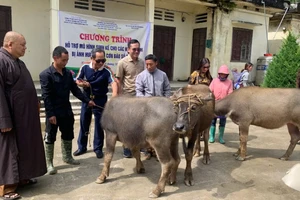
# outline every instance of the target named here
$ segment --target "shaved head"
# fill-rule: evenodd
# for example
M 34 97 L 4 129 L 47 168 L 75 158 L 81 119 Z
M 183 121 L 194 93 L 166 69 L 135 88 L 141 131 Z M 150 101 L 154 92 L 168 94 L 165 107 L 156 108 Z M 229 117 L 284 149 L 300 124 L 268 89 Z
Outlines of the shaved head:
M 24 37 L 23 35 L 13 31 L 10 31 L 6 33 L 4 38 L 3 45 L 4 47 L 8 47 L 9 42 L 15 42 L 21 38 L 25 38 Z
M 12 31 L 10 31 L 5 34 L 5 35 L 3 43 L 3 48 L 7 50 L 13 57 L 18 58 L 22 56 L 24 56 L 26 48 L 26 41 L 23 35 L 19 33 Z

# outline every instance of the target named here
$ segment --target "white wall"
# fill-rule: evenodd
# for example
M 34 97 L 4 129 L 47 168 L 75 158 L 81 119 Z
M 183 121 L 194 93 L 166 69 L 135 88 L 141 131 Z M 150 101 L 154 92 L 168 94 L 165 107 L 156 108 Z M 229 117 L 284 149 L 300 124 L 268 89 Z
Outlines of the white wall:
M 269 36 L 270 52 L 273 54 L 277 54 L 279 51 L 283 43 L 283 40 L 288 37 L 289 32 L 291 32 L 297 36 L 299 36 L 300 32 L 300 20 L 295 18 L 297 17 L 296 16 L 290 15 L 286 17 L 285 17 L 276 34 L 276 31 L 280 23 L 281 19 L 281 18 L 276 19 L 272 19 L 272 21 L 270 21 Z M 286 31 L 283 31 L 283 27 L 284 27 Z
M 21 58 L 26 64 L 34 80 L 39 80 L 39 74 L 42 70 L 50 65 L 49 61 L 50 51 L 49 36 L 50 38 L 49 30 L 50 26 L 49 21 L 49 9 L 50 7 L 49 0 L 28 0 L 24 1 L 16 0 L 1 0 L 0 5 L 10 6 L 12 11 L 12 30 L 23 34 L 26 40 L 27 44 L 27 49 L 24 57 Z
M 49 60 L 50 51 L 49 42 L 49 26 L 50 28 L 49 19 L 49 0 L 28 0 L 24 1 L 16 0 L 1 0 L 0 5 L 9 6 L 11 7 L 12 15 L 12 30 L 23 34 L 26 40 L 27 44 L 27 49 L 24 57 L 21 58 L 25 63 L 31 74 L 33 80 L 39 80 L 39 74 L 42 70 L 50 65 Z
M 194 24 L 195 13 L 206 13 L 206 7 L 200 6 L 193 4 L 176 2 L 168 0 L 163 1 L 157 0 L 154 3 L 155 8 L 159 9 L 168 10 L 175 13 L 175 21 L 171 22 L 159 20 L 154 20 L 154 25 L 160 25 L 165 26 L 176 27 L 175 49 L 174 56 L 174 67 L 173 78 L 174 80 L 181 79 L 186 79 L 190 74 L 191 61 L 192 41 L 193 28 L 197 28 Z M 149 20 L 146 13 L 148 8 L 146 7 L 147 1 L 133 0 L 119 0 L 122 2 L 106 1 L 105 4 L 105 12 L 97 12 L 89 10 L 83 10 L 74 8 L 74 0 L 60 0 L 59 10 L 63 11 L 83 14 L 107 18 L 112 18 L 116 19 L 141 21 L 145 21 Z M 186 18 L 185 22 L 181 22 L 182 13 Z M 154 38 L 150 37 L 149 43 L 153 44 L 153 39 Z M 152 53 L 153 49 L 149 49 L 148 53 Z M 150 30 L 153 32 L 153 29 Z
M 142 21 L 146 21 L 145 13 L 146 13 L 145 1 L 135 0 L 123 0 L 123 4 L 121 0 L 119 1 L 121 2 L 113 1 L 105 1 L 105 12 L 100 12 L 89 10 L 78 9 L 74 7 L 74 0 L 60 0 L 60 2 L 59 7 L 61 11 L 63 11 L 82 14 L 96 16 L 100 17 L 127 20 Z
M 256 61 L 258 57 L 263 56 L 264 53 L 267 53 L 267 42 L 265 24 L 265 18 L 263 13 L 254 12 L 245 10 L 236 9 L 229 14 L 224 13 L 218 10 L 216 11 L 215 24 L 215 30 L 213 42 L 213 51 L 212 55 L 213 61 L 212 75 L 216 78 L 218 68 L 223 64 L 227 64 L 230 69 L 236 68 L 240 71 L 244 67 L 245 63 L 243 62 L 231 62 L 232 35 L 232 31 L 233 27 L 237 27 L 242 28 L 249 29 L 253 30 L 252 47 L 251 58 L 250 62 L 252 62 L 255 66 L 257 61 Z M 254 80 L 256 71 L 254 66 L 251 76 L 251 79 Z M 267 27 L 268 25 L 270 15 L 266 15 Z M 236 21 L 241 21 L 253 23 L 254 24 L 250 24 Z
M 184 79 L 188 78 L 190 75 L 191 64 L 192 46 L 193 28 L 206 27 L 206 24 L 201 26 L 195 24 L 195 14 L 203 13 L 207 12 L 204 6 L 201 7 L 195 4 L 181 3 L 169 1 L 162 2 L 157 0 L 154 6 L 158 9 L 169 10 L 175 13 L 174 22 L 165 21 L 161 20 L 155 20 L 153 24 L 163 26 L 176 27 L 175 40 L 174 63 L 173 80 Z M 183 15 L 186 19 L 183 23 L 181 19 Z

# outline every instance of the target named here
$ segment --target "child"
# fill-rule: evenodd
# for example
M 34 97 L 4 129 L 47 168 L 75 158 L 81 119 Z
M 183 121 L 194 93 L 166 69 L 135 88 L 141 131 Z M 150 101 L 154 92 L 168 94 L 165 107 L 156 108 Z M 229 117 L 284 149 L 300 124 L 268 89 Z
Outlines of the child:
M 229 74 L 229 70 L 227 66 L 228 65 L 223 65 L 219 68 L 218 73 L 218 78 L 214 78 L 209 87 L 211 91 L 212 91 L 214 95 L 216 100 L 218 100 L 222 99 L 228 95 L 233 92 L 233 85 L 231 80 L 227 79 Z M 226 117 L 224 116 L 220 116 L 215 118 L 214 118 L 211 124 L 209 138 L 209 142 L 212 143 L 215 141 L 215 137 L 216 123 L 218 117 L 220 119 L 219 132 L 219 141 L 221 144 L 225 144 L 225 142 L 223 138 L 226 122 Z
M 233 76 L 233 85 L 238 82 L 239 76 L 240 78 L 241 73 L 238 72 L 237 68 L 233 68 L 231 71 Z

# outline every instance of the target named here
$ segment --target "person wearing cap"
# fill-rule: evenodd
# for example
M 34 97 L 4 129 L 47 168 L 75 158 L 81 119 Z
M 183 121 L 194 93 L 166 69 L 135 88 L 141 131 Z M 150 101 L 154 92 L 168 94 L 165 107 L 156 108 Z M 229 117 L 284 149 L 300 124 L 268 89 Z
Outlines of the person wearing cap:
M 216 101 L 220 100 L 224 98 L 228 95 L 233 92 L 233 86 L 232 81 L 228 79 L 229 74 L 229 70 L 227 66 L 228 65 L 221 65 L 218 71 L 218 77 L 213 79 L 209 87 L 213 94 L 214 94 L 215 98 Z M 223 138 L 226 122 L 226 117 L 224 116 L 219 116 L 214 118 L 211 124 L 209 136 L 209 142 L 212 143 L 215 141 L 216 124 L 218 117 L 220 121 L 219 128 L 219 141 L 221 144 L 225 144 L 225 142 Z
M 84 64 L 80 69 L 76 79 L 76 83 L 79 87 L 83 87 L 83 92 L 85 96 L 91 99 L 95 102 L 96 106 L 92 107 L 88 107 L 86 103 L 82 101 L 80 120 L 80 130 L 77 142 L 78 148 L 73 154 L 74 156 L 78 156 L 83 154 L 87 152 L 87 148 L 88 136 L 90 130 L 90 126 L 92 118 L 92 114 L 94 114 L 95 122 L 93 148 L 97 158 L 103 158 L 103 149 L 104 133 L 100 123 L 103 109 L 105 104 L 107 100 L 108 87 L 110 83 L 112 87 L 112 95 L 113 97 L 117 95 L 118 86 L 113 75 L 110 70 L 106 67 L 105 50 L 98 48 L 94 48 L 91 53 L 91 59 L 90 63 Z

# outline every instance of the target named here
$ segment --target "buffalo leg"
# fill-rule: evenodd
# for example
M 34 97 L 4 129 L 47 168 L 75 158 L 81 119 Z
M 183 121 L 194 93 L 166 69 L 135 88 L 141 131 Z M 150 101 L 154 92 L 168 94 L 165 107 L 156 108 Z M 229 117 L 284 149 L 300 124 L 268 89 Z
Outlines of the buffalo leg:
M 279 158 L 282 160 L 288 160 L 289 156 L 292 154 L 295 147 L 300 138 L 300 134 L 299 129 L 298 127 L 292 124 L 287 124 L 288 131 L 290 135 L 291 138 L 289 147 L 288 148 L 285 154 L 281 157 Z
M 171 155 L 170 150 L 170 146 L 166 145 L 159 145 L 151 144 L 155 150 L 158 158 L 161 164 L 161 175 L 157 185 L 155 188 L 149 195 L 150 198 L 155 198 L 159 197 L 162 192 L 164 192 L 165 186 L 169 176 L 171 172 L 172 167 L 175 165 L 175 162 Z
M 185 177 L 184 181 L 187 186 L 191 186 L 195 184 L 194 183 L 192 172 L 191 164 L 193 156 L 193 150 L 195 142 L 197 135 L 197 133 L 195 133 L 195 130 L 199 130 L 195 128 L 193 131 L 192 136 L 189 140 L 185 155 L 186 161 Z
M 243 161 L 244 161 L 247 153 L 247 143 L 249 128 L 249 126 L 240 126 L 240 137 L 239 135 L 240 142 L 239 153 L 241 154 L 237 155 L 236 160 Z
M 202 159 L 203 164 L 210 164 L 210 157 L 208 145 L 209 131 L 209 129 L 206 129 L 206 130 L 202 132 L 204 141 L 204 146 L 203 161 Z
M 104 166 L 101 173 L 99 177 L 97 178 L 96 183 L 100 184 L 105 182 L 106 178 L 109 176 L 109 172 L 110 166 L 113 156 L 115 149 L 115 147 L 117 139 L 117 135 L 111 132 L 107 131 L 106 132 L 106 148 L 104 160 Z
M 203 133 L 198 133 L 197 136 L 195 144 L 194 149 L 193 155 L 196 157 L 200 157 L 201 153 L 200 154 L 201 150 L 201 139 L 200 141 L 201 135 L 204 133 L 202 132 Z
M 131 149 L 133 156 L 136 160 L 136 169 L 137 173 L 145 173 L 145 169 L 143 164 L 141 160 L 140 153 L 140 148 L 135 148 Z
M 171 155 L 175 161 L 175 163 L 172 167 L 170 176 L 169 177 L 169 184 L 171 185 L 175 184 L 177 180 L 176 175 L 180 161 L 181 160 L 178 152 L 178 146 L 179 140 L 178 136 L 177 136 L 173 138 L 171 143 L 170 152 L 171 150 Z

